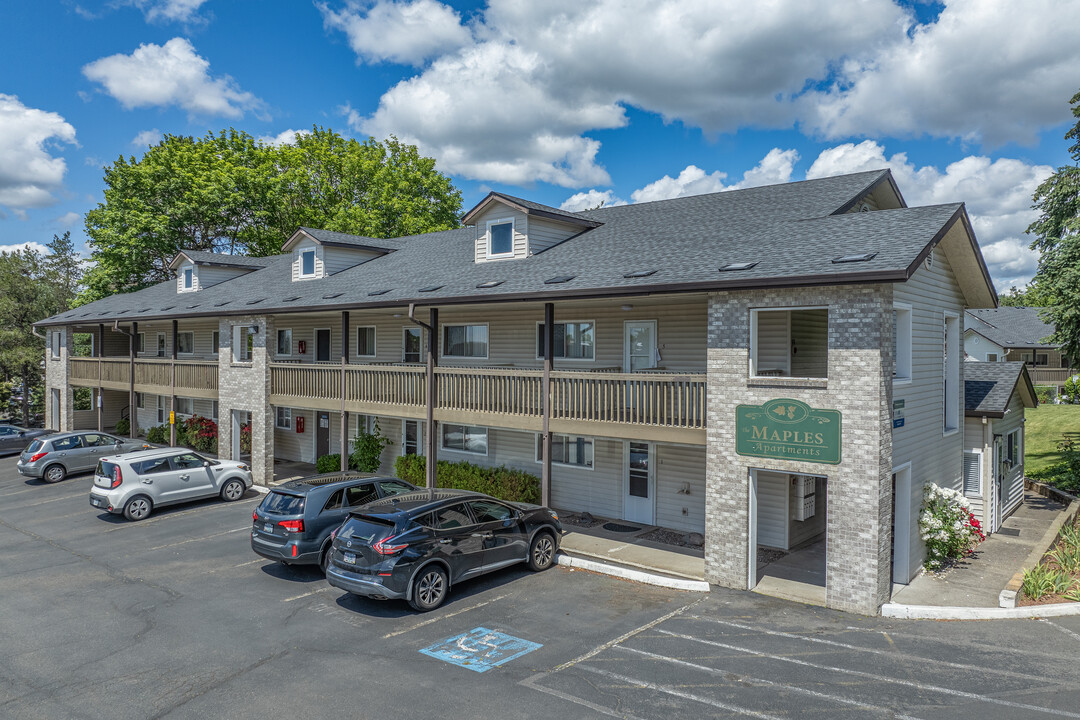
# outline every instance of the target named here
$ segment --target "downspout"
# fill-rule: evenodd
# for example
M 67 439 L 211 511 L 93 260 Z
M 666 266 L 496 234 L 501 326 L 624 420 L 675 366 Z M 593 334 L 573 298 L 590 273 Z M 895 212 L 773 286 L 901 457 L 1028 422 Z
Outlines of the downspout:
M 132 322 L 132 329 L 129 331 L 120 328 L 119 321 L 115 319 L 112 329 L 115 332 L 127 335 L 129 340 L 129 438 L 135 441 L 138 432 L 135 393 L 135 344 L 137 337 L 137 322 Z
M 553 368 L 554 320 L 554 304 L 549 302 L 544 305 L 544 356 L 542 382 L 542 455 L 541 504 L 550 508 L 551 473 L 552 463 L 552 438 L 550 430 L 551 404 L 551 373 Z
M 178 320 L 173 319 L 172 324 L 171 356 L 170 369 L 170 414 L 169 419 L 170 423 L 170 446 L 176 447 L 176 418 L 175 414 L 176 406 L 176 364 L 177 360 Z
M 98 432 L 103 432 L 104 428 L 103 423 L 103 389 L 102 385 L 103 373 L 102 363 L 104 339 L 104 324 L 100 323 L 98 327 L 98 335 L 95 344 L 95 355 L 97 359 L 98 373 L 97 402 L 97 425 Z
M 436 392 L 434 371 L 436 359 L 436 339 L 435 328 L 438 323 L 438 308 L 430 308 L 430 314 L 431 325 L 415 318 L 415 304 L 409 303 L 408 319 L 428 332 L 428 346 L 426 368 L 426 422 L 425 451 L 427 456 L 425 461 L 426 469 L 425 477 L 430 499 L 434 499 L 435 488 L 436 484 L 437 447 L 435 442 L 436 432 L 434 425 L 434 405 Z
M 346 409 L 346 390 L 347 386 L 346 377 L 347 365 L 349 361 L 349 311 L 343 311 L 341 315 L 341 359 L 340 382 L 340 469 L 343 473 L 348 471 L 349 467 L 348 444 L 348 413 Z

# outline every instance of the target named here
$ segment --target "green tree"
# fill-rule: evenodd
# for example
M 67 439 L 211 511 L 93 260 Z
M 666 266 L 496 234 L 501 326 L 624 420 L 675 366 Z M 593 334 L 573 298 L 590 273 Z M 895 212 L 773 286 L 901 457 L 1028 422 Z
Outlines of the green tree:
M 258 256 L 275 255 L 300 225 L 375 237 L 393 237 L 458 227 L 461 193 L 416 148 L 392 138 L 385 141 L 346 139 L 329 129 L 315 127 L 310 134 L 298 136 L 294 145 L 266 145 L 244 132 L 231 129 L 199 138 L 167 135 L 139 159 L 121 157 L 105 169 L 105 200 L 87 214 L 86 227 L 94 263 L 78 303 L 145 287 L 170 278 L 168 264 L 181 248 Z
M 1024 307 L 1049 307 L 1055 305 L 1057 301 L 1052 293 L 1045 291 L 1037 282 L 1033 281 L 1021 290 L 1013 285 L 1006 294 L 999 295 L 999 304 L 1003 306 Z
M 1070 99 L 1073 116 L 1077 118 L 1077 123 L 1065 133 L 1065 139 L 1074 141 L 1069 150 L 1074 164 L 1062 166 L 1038 187 L 1034 195 L 1034 207 L 1042 214 L 1026 231 L 1035 237 L 1031 247 L 1041 253 L 1035 284 L 1046 297 L 1048 308 L 1043 314 L 1057 328 L 1053 339 L 1062 344 L 1063 353 L 1071 357 L 1080 357 L 1080 91 Z

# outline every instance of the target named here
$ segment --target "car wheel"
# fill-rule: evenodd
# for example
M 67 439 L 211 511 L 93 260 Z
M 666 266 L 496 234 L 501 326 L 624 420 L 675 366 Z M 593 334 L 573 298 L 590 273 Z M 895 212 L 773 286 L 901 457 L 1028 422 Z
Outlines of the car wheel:
M 152 505 L 150 499 L 145 496 L 140 495 L 134 497 L 128 501 L 124 508 L 123 514 L 128 520 L 137 521 L 144 519 L 151 513 Z
M 43 474 L 44 481 L 48 483 L 56 483 L 64 480 L 67 474 L 64 466 L 57 464 L 52 464 L 46 468 Z
M 238 500 L 242 497 L 245 491 L 244 485 L 240 480 L 233 479 L 226 482 L 222 488 L 220 494 L 223 500 L 230 502 Z
M 556 547 L 553 536 L 548 532 L 538 532 L 534 537 L 530 545 L 529 551 L 528 564 L 529 568 L 534 571 L 542 571 L 548 569 L 554 562 Z
M 442 604 L 446 596 L 448 588 L 448 577 L 442 567 L 436 564 L 432 564 L 422 569 L 416 576 L 413 581 L 409 602 L 410 606 L 415 610 L 422 612 L 434 610 Z
M 333 546 L 330 542 L 320 556 L 320 567 L 325 575 L 330 565 L 332 553 L 333 553 Z

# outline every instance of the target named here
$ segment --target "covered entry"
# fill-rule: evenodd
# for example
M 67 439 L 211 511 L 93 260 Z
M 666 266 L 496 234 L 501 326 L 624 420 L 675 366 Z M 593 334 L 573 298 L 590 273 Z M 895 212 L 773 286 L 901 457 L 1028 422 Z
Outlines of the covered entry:
M 787 596 L 809 594 L 824 601 L 827 498 L 827 478 L 822 476 L 795 474 L 763 469 L 750 469 L 749 474 L 750 527 L 749 540 L 749 587 Z M 793 584 L 811 587 L 801 589 L 789 588 L 795 592 L 782 592 Z

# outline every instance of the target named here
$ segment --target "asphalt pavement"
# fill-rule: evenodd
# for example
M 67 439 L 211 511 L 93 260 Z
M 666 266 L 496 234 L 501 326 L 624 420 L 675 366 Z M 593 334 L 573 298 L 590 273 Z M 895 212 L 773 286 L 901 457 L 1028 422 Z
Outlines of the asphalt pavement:
M 668 590 L 560 567 L 538 574 L 512 568 L 456 587 L 445 605 L 431 614 L 415 614 L 404 604 L 355 598 L 329 586 L 314 568 L 287 568 L 255 556 L 249 546 L 250 513 L 262 497 L 253 492 L 235 504 L 211 500 L 161 510 L 139 524 L 102 514 L 88 505 L 89 475 L 46 486 L 17 476 L 14 457 L 0 464 L 0 718 L 441 718 L 801 718 L 891 717 L 1080 718 L 1080 618 L 986 622 L 924 622 L 862 617 L 719 588 L 707 594 Z

